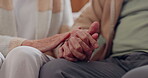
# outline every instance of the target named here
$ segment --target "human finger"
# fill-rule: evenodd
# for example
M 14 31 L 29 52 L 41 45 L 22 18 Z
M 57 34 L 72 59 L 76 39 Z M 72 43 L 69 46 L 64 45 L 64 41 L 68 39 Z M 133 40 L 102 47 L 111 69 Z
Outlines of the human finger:
M 83 52 L 80 52 L 75 49 L 71 44 L 71 41 L 69 46 L 70 50 L 74 56 L 75 57 L 80 60 L 84 60 L 86 57 L 85 53 L 84 55 Z
M 63 58 L 63 47 L 61 46 L 58 50 L 58 58 Z
M 96 40 L 92 38 L 92 37 L 89 33 L 85 32 L 85 33 L 87 36 L 89 40 L 91 46 L 93 46 L 93 48 L 98 48 L 98 44 Z
M 89 45 L 89 40 L 87 36 L 88 35 L 84 33 L 84 30 L 81 30 L 76 32 L 76 36 L 79 38 L 88 45 Z
M 66 41 L 63 46 L 64 52 L 63 53 L 63 57 L 68 60 L 71 61 L 76 61 L 76 60 L 70 51 L 70 50 L 68 46 L 68 42 Z
M 75 48 L 74 49 L 80 52 L 83 52 L 82 48 L 76 37 L 71 37 L 69 40 L 71 45 Z
M 89 59 L 92 54 L 92 50 L 94 49 L 91 48 L 80 39 L 78 37 L 78 42 L 79 40 L 81 47 L 82 45 L 83 51 L 83 52 L 86 56 L 85 60 L 89 60 Z
M 101 29 L 100 31 L 100 26 L 99 22 L 96 21 L 92 23 L 88 31 L 88 33 L 92 35 L 92 34 L 96 33 L 100 33 Z

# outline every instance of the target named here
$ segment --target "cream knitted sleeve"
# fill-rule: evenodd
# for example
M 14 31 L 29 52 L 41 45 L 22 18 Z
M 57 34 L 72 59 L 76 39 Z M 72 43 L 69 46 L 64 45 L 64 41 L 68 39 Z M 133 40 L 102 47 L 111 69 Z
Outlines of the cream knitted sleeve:
M 3 55 L 6 56 L 8 56 L 6 55 L 10 52 L 9 51 L 18 46 L 21 46 L 22 42 L 27 39 L 18 38 L 7 36 L 0 36 L 0 53 L 1 51 Z

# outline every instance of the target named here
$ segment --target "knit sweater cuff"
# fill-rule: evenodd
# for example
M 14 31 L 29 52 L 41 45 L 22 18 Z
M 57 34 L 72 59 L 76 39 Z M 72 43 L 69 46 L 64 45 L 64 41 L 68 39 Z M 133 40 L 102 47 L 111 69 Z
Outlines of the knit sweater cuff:
M 21 45 L 23 42 L 24 41 L 27 39 L 19 38 L 13 38 L 10 42 L 9 47 L 9 51 L 10 51 L 16 47 L 21 46 Z

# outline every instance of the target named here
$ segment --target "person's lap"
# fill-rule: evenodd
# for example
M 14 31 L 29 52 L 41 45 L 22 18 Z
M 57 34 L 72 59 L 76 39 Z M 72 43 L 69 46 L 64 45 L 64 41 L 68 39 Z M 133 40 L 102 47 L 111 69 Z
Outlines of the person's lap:
M 73 62 L 67 61 L 63 59 L 56 59 L 49 62 L 45 64 L 42 68 L 40 72 L 40 78 L 72 78 L 104 78 L 121 78 L 126 72 L 130 70 L 144 65 L 148 65 L 148 53 L 136 52 L 137 53 L 132 53 L 132 54 L 119 57 L 113 58 L 109 58 L 103 61 L 84 62 Z
M 142 66 L 131 70 L 125 74 L 122 78 L 148 78 L 148 65 L 144 65 L 146 66 Z
M 120 78 L 126 73 L 125 70 L 124 70 L 117 65 L 112 63 L 106 62 L 100 62 L 96 61 L 92 62 L 73 62 L 67 61 L 63 59 L 56 59 L 54 60 L 53 60 L 49 62 L 43 66 L 40 72 L 40 78 L 50 78 L 48 77 L 53 78 L 97 78 L 95 77 L 102 78 Z

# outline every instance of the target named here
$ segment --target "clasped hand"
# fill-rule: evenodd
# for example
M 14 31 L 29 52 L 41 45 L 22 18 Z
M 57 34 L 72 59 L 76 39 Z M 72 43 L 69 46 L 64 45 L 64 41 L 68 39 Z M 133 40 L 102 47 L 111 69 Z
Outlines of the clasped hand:
M 90 58 L 94 49 L 98 48 L 98 45 L 97 40 L 100 32 L 99 31 L 100 27 L 98 22 L 94 22 L 90 27 L 89 30 L 87 30 L 77 29 L 73 31 L 70 33 L 70 37 L 64 42 L 62 46 L 60 46 L 58 53 L 58 58 L 62 58 L 66 59 L 70 61 L 88 61 Z

